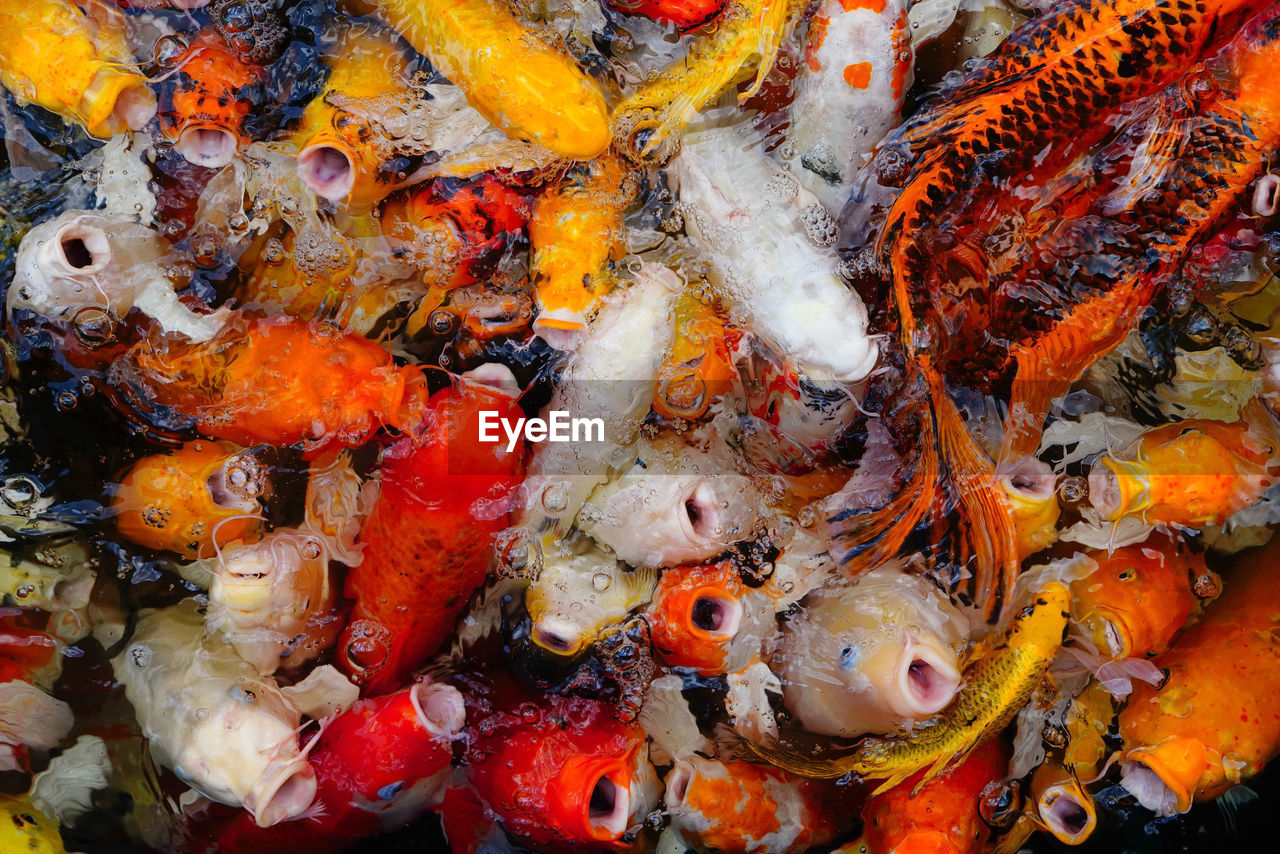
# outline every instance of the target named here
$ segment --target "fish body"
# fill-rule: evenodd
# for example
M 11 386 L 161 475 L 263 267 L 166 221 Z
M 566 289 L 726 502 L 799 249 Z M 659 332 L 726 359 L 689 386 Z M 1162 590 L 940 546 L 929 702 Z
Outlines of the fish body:
M 740 761 L 723 762 L 695 754 L 679 759 L 668 776 L 665 801 L 673 825 L 685 841 L 692 843 L 697 850 L 736 854 L 797 854 L 832 841 L 851 824 L 858 793 L 851 787 L 842 788 L 790 775 L 784 771 Z
M 1159 687 L 1140 683 L 1119 716 L 1119 729 L 1124 745 L 1122 761 L 1123 782 L 1145 805 L 1160 812 L 1185 812 L 1193 802 L 1213 798 L 1256 773 L 1280 750 L 1280 717 L 1274 705 L 1279 689 L 1276 663 L 1280 656 L 1276 617 L 1280 612 L 1280 586 L 1277 582 L 1276 542 L 1247 556 L 1224 580 L 1224 594 L 1207 609 L 1204 619 L 1183 633 L 1169 650 L 1153 660 L 1156 666 L 1168 672 L 1168 677 Z
M 238 54 L 228 48 L 220 36 L 211 31 L 202 31 L 175 62 L 177 69 L 174 84 L 160 110 L 161 126 L 175 142 L 175 147 L 190 162 L 210 168 L 220 168 L 227 165 L 249 142 L 244 127 L 255 94 L 251 88 L 259 78 L 260 70 L 243 62 Z
M 410 96 L 413 70 L 408 53 L 394 34 L 374 26 L 357 24 L 346 27 L 324 56 L 330 71 L 324 90 L 308 104 L 291 138 L 298 151 L 297 169 L 299 178 L 318 195 L 357 210 L 364 210 L 386 197 L 405 177 L 398 174 L 392 141 L 379 121 L 396 110 L 385 105 Z
M 287 445 L 302 442 L 314 451 L 328 445 L 358 445 L 383 425 L 403 430 L 419 423 L 427 396 L 426 381 L 417 367 L 397 367 L 379 344 L 326 323 L 277 316 L 244 322 L 205 344 L 156 346 L 141 344 L 129 353 L 136 380 L 153 400 L 197 420 L 198 429 L 207 435 L 250 445 L 260 443 Z
M 792 172 L 823 204 L 833 216 L 838 214 L 846 201 L 864 157 L 898 121 L 910 80 L 913 60 L 906 0 L 851 2 L 847 0 L 825 0 L 810 19 L 805 40 L 804 62 L 796 77 L 796 93 L 791 105 L 788 139 L 795 148 L 799 166 Z
M 513 422 L 522 415 L 513 397 L 482 384 L 465 381 L 432 395 L 421 428 L 388 448 L 383 454 L 379 496 L 360 532 L 364 559 L 347 574 L 346 595 L 356 603 L 338 645 L 337 664 L 371 696 L 398 689 L 450 635 L 472 592 L 484 582 L 494 534 L 507 525 L 512 490 L 519 484 L 523 466 L 523 447 L 508 451 L 502 441 L 483 443 L 479 441 L 482 411 Z
M 316 807 L 310 815 L 260 829 L 247 815 L 238 817 L 219 833 L 219 852 L 275 851 L 281 854 L 316 854 L 340 851 L 362 838 L 400 827 L 417 817 L 436 799 L 451 769 L 453 756 L 450 741 L 462 728 L 465 718 L 462 698 L 455 687 L 424 681 L 375 699 L 364 699 L 325 722 L 308 759 L 316 774 Z
M 726 5 L 726 0 L 604 0 L 604 5 L 612 10 L 626 14 L 645 17 L 659 22 L 672 24 L 680 30 L 691 30 L 706 24 L 716 17 Z
M 916 724 L 909 736 L 898 738 L 866 737 L 849 756 L 831 760 L 809 760 L 781 751 L 777 746 L 746 743 L 750 751 L 791 772 L 820 779 L 835 779 L 851 772 L 865 779 L 886 780 L 873 794 L 885 792 L 922 768 L 929 768 L 917 786 L 934 778 L 964 759 L 979 743 L 1001 731 L 1028 700 L 1043 678 L 1063 641 L 1069 615 L 1070 591 L 1061 582 L 1051 582 L 1036 592 L 1030 605 L 1018 614 L 1003 645 L 965 671 L 966 682 L 950 706 L 937 716 Z
M 126 131 L 143 129 L 156 111 L 156 98 L 145 77 L 139 72 L 128 43 L 126 18 L 116 5 L 100 0 L 71 5 L 54 0 L 6 0 L 0 7 L 0 41 L 6 45 L 0 64 L 0 83 L 22 103 L 36 104 L 82 126 L 92 135 L 103 139 Z
M 690 120 L 729 85 L 754 72 L 754 81 L 747 91 L 739 95 L 739 103 L 759 91 L 776 58 L 792 17 L 801 5 L 793 0 L 728 0 L 713 32 L 697 35 L 690 42 L 686 56 L 643 84 L 615 106 L 610 120 L 619 152 L 640 163 L 665 164 L 680 148 L 681 137 Z
M 268 489 L 261 467 L 251 452 L 229 441 L 196 440 L 170 452 L 145 457 L 133 464 L 116 487 L 110 503 L 118 532 L 133 542 L 149 548 L 171 551 L 187 559 L 212 556 L 215 549 L 238 540 L 253 542 L 261 537 L 262 508 L 258 500 Z
M 472 788 L 516 839 L 539 850 L 559 851 L 574 847 L 624 848 L 616 842 L 629 827 L 639 822 L 656 799 L 656 777 L 648 761 L 644 732 L 637 726 L 620 722 L 610 706 L 594 700 L 548 696 L 502 708 L 482 718 L 470 712 L 476 737 L 465 753 Z
M 545 190 L 535 202 L 528 230 L 532 247 L 531 272 L 539 313 L 534 329 L 548 331 L 555 343 L 566 349 L 582 337 L 589 314 L 612 283 L 612 265 L 626 253 L 626 232 L 622 217 L 639 188 L 638 179 L 618 155 L 608 152 L 569 171 L 561 181 Z
M 209 799 L 250 810 L 257 824 L 263 827 L 300 816 L 311 804 L 316 790 L 315 773 L 298 749 L 299 712 L 271 679 L 264 679 L 227 644 L 216 638 L 205 638 L 204 619 L 193 599 L 188 599 L 167 609 L 143 611 L 132 639 L 111 662 L 117 680 L 123 684 L 154 757 Z
M 980 854 L 991 832 L 979 812 L 979 802 L 984 789 L 1007 775 L 1009 749 L 997 736 L 983 742 L 962 762 L 944 774 L 919 786 L 925 772 L 918 772 L 897 785 L 870 798 L 862 808 L 864 830 L 860 842 L 873 854 L 924 852 L 940 854 Z M 855 849 L 851 845 L 837 850 L 841 854 Z
M 430 60 L 433 68 L 464 90 L 469 104 L 514 139 L 529 140 L 569 160 L 588 160 L 602 153 L 610 142 L 606 103 L 599 83 L 582 72 L 562 45 L 520 23 L 500 0 L 377 0 L 371 4 L 376 15 L 398 31 L 417 50 Z

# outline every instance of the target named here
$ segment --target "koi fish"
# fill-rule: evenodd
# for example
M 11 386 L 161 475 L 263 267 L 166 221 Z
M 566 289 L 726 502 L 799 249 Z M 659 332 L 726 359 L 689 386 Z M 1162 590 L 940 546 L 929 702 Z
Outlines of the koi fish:
M 1179 421 L 1149 431 L 1138 438 L 1129 453 L 1123 455 L 1108 453 L 1100 457 L 1089 475 L 1090 501 L 1106 521 L 1115 521 L 1126 516 L 1136 516 L 1145 523 L 1196 526 L 1221 523 L 1229 516 L 1259 499 L 1280 473 L 1272 455 L 1280 444 L 1280 429 L 1266 408 L 1255 402 L 1242 411 L 1243 419 L 1233 424 L 1202 420 Z
M 125 16 L 116 5 L 99 0 L 69 5 L 56 0 L 5 0 L 0 6 L 0 39 L 6 46 L 0 61 L 0 83 L 21 103 L 35 104 L 84 127 L 91 136 L 106 138 L 129 130 L 143 130 L 156 112 L 156 98 L 145 77 L 138 72 L 129 44 Z
M 215 549 L 238 540 L 253 542 L 260 538 L 263 518 L 260 502 L 269 488 L 262 466 L 247 449 L 226 441 L 196 440 L 170 452 L 148 456 L 133 464 L 116 487 L 110 503 L 118 532 L 133 542 L 148 548 L 171 551 L 189 559 L 210 556 Z
M 996 736 L 983 742 L 962 762 L 946 773 L 920 786 L 918 780 L 924 772 L 918 772 L 901 783 L 868 799 L 862 809 L 864 828 L 862 837 L 835 850 L 832 854 L 853 854 L 862 848 L 875 854 L 926 852 L 941 854 L 980 854 L 991 832 L 981 816 L 979 805 L 984 790 L 1007 775 L 1009 748 Z
M 21 677 L 0 684 L 0 770 L 30 772 L 29 757 L 30 751 L 48 751 L 58 746 L 72 728 L 74 721 L 70 705 Z
M 668 666 L 692 668 L 705 675 L 718 675 L 726 671 L 730 643 L 743 627 L 746 611 L 743 601 L 748 592 L 732 562 L 721 562 L 712 565 L 684 567 L 663 571 L 648 613 L 653 647 Z
M 912 236 L 939 216 L 954 195 L 938 188 L 963 185 L 969 165 L 998 146 L 1006 170 L 1043 148 L 1042 130 L 1063 126 L 1046 120 L 1028 137 L 1013 114 L 1060 112 L 1059 97 L 1091 106 L 1072 115 L 1093 117 L 1118 99 L 1141 95 L 1177 76 L 1197 57 L 1219 19 L 1240 12 L 1241 2 L 1216 2 L 1204 6 L 1172 0 L 1168 10 L 1145 4 L 1078 2 L 1028 24 L 970 76 L 953 101 L 910 124 L 902 138 L 929 147 L 889 216 L 879 244 L 893 257 L 893 289 L 912 386 L 928 397 L 930 411 L 918 417 L 922 446 L 914 472 L 895 501 L 878 510 L 851 517 L 839 538 L 858 552 L 854 569 L 894 553 L 932 507 L 916 497 L 954 489 L 967 533 L 961 544 L 975 561 L 969 593 L 996 620 L 1018 568 L 1016 538 L 1008 523 L 1007 497 L 996 486 L 996 471 L 1008 471 L 1037 448 L 1050 401 L 1066 391 L 1087 365 L 1119 344 L 1198 238 L 1230 214 L 1264 168 L 1268 154 L 1280 140 L 1280 105 L 1265 81 L 1280 47 L 1268 34 L 1267 16 L 1245 28 L 1206 66 L 1225 80 L 1209 99 L 1201 99 L 1177 83 L 1151 97 L 1135 116 L 1151 145 L 1165 141 L 1172 147 L 1138 175 L 1125 174 L 1116 189 L 1090 201 L 1086 212 L 1059 225 L 1041 242 L 1030 243 L 1021 264 L 984 288 L 910 288 L 912 282 L 928 282 L 927 261 L 941 253 Z M 988 461 L 959 417 L 943 377 L 973 376 L 975 364 L 994 359 L 1013 375 L 1010 402 L 996 467 Z M 1099 222 L 1108 222 L 1108 256 L 1116 259 L 1103 270 L 1093 266 Z M 970 325 L 992 347 L 948 346 L 948 340 L 970 340 Z M 1119 60 L 1126 73 L 1092 65 Z M 1045 293 L 1056 294 L 1055 311 L 1045 311 Z M 1131 152 L 1133 140 L 1125 138 L 1114 145 Z M 964 266 L 980 271 L 984 264 L 971 258 Z M 951 484 L 939 487 L 944 464 Z M 1162 234 L 1156 244 L 1138 235 Z M 1161 63 L 1136 60 L 1159 55 Z
M 839 787 L 789 775 L 781 770 L 739 761 L 724 762 L 693 754 L 679 759 L 666 778 L 665 806 L 681 838 L 699 850 L 736 854 L 797 854 L 831 842 L 852 824 L 853 808 L 861 794 L 855 787 Z
M 282 854 L 321 854 L 343 850 L 362 838 L 395 829 L 412 821 L 438 799 L 451 769 L 453 756 L 451 743 L 466 722 L 462 695 L 450 685 L 425 681 L 378 698 L 359 700 L 345 711 L 324 722 L 310 749 L 309 763 L 316 773 L 316 805 L 308 815 L 262 829 L 243 813 L 217 834 L 220 852 L 276 851 Z
M 160 111 L 161 126 L 167 135 L 175 140 L 175 148 L 189 162 L 209 168 L 220 168 L 227 165 L 249 143 L 244 130 L 245 120 L 256 97 L 251 88 L 259 78 L 260 70 L 247 64 L 214 32 L 202 31 L 173 63 L 176 68 L 172 89 L 165 93 Z
M 603 4 L 611 10 L 625 14 L 639 16 L 663 23 L 671 24 L 681 31 L 692 30 L 707 24 L 718 15 L 726 5 L 726 0 L 603 0 Z
M 698 562 L 718 556 L 731 544 L 752 538 L 762 515 L 763 498 L 752 480 L 736 472 L 731 452 L 713 440 L 708 447 L 697 447 L 682 440 L 665 436 L 637 443 L 631 468 L 613 480 L 594 489 L 578 516 L 578 529 L 612 550 L 620 560 L 634 566 L 659 567 Z
M 14 280 L 7 293 L 7 310 L 11 319 L 17 310 L 28 310 L 43 318 L 72 321 L 85 308 L 96 308 L 121 321 L 134 309 L 155 320 L 163 331 L 179 333 L 194 342 L 206 341 L 220 331 L 229 312 L 221 310 L 208 315 L 197 313 L 180 300 L 165 269 L 176 261 L 174 250 L 155 232 L 125 215 L 85 211 L 68 211 L 31 229 L 22 239 L 15 262 Z
M 862 160 L 898 121 L 911 77 L 913 58 L 906 0 L 825 0 L 809 20 L 802 65 L 796 78 L 796 92 L 791 104 L 788 137 L 797 154 L 799 167 L 792 172 L 822 203 L 833 216 L 839 213 L 849 196 Z
M 627 253 L 623 215 L 639 189 L 639 180 L 616 154 L 607 152 L 594 160 L 574 168 L 557 184 L 544 191 L 535 202 L 528 230 L 532 249 L 530 269 L 539 312 L 533 329 L 559 349 L 571 350 L 582 337 L 588 315 L 610 286 L 612 264 Z
M 139 343 L 127 354 L 132 380 L 148 398 L 196 420 L 198 429 L 209 436 L 250 444 L 287 445 L 302 442 L 310 451 L 333 445 L 359 445 L 383 425 L 405 430 L 420 422 L 427 398 L 426 381 L 418 367 L 398 367 L 377 343 L 326 323 L 276 316 L 252 320 L 238 319 L 218 337 L 200 345 Z
M 204 619 L 194 600 L 188 599 L 167 609 L 142 611 L 132 639 L 111 662 L 116 679 L 122 683 L 155 759 L 211 800 L 248 809 L 258 825 L 264 827 L 300 816 L 311 804 L 316 791 L 316 774 L 298 748 L 299 712 L 270 678 L 264 679 L 225 642 L 205 635 Z
M 729 391 L 736 376 L 730 352 L 729 333 L 717 308 L 687 290 L 677 299 L 674 311 L 675 336 L 669 353 L 658 374 L 657 387 L 652 406 L 654 412 L 667 419 L 699 420 L 705 416 L 713 403 Z
M 531 621 L 530 638 L 538 646 L 559 656 L 575 656 L 593 642 L 606 625 L 619 622 L 630 612 L 647 604 L 652 597 L 657 574 L 652 568 L 629 568 L 601 549 L 588 537 L 580 535 L 557 539 L 551 531 L 543 535 L 541 570 L 525 591 L 525 605 Z
M 829 241 L 822 242 L 823 222 L 835 226 L 816 199 L 764 154 L 759 135 L 749 126 L 699 127 L 685 136 L 681 153 L 673 162 L 670 172 L 678 183 L 681 212 L 688 235 L 710 264 L 712 283 L 742 326 L 760 336 L 812 382 L 856 383 L 866 378 L 876 365 L 878 348 L 866 332 L 867 313 L 861 299 L 837 277 L 839 260 Z M 812 223 L 821 242 L 813 242 L 808 225 Z
M 1169 676 L 1160 686 L 1139 685 L 1119 715 L 1119 730 L 1125 749 L 1121 755 L 1122 783 L 1145 806 L 1163 815 L 1187 811 L 1193 802 L 1214 798 L 1256 773 L 1280 750 L 1280 719 L 1273 709 L 1279 686 L 1274 662 L 1280 653 L 1276 617 L 1280 612 L 1280 589 L 1277 574 L 1280 540 L 1249 555 L 1224 579 L 1225 591 L 1196 625 L 1186 630 L 1168 651 L 1153 660 Z
M 663 165 L 679 151 L 681 138 L 690 119 L 729 85 L 755 69 L 753 84 L 737 97 L 739 105 L 759 91 L 776 58 L 794 12 L 800 7 L 795 0 L 728 0 L 715 30 L 690 40 L 686 56 L 646 82 L 615 106 L 610 120 L 619 153 L 640 164 Z
M 403 165 L 396 165 L 390 136 L 381 128 L 377 104 L 410 94 L 413 69 L 409 56 L 396 36 L 380 28 L 359 24 L 347 26 L 323 57 L 331 70 L 323 91 L 308 104 L 290 138 L 297 147 L 297 174 L 301 181 L 319 196 L 355 209 L 366 209 L 380 201 L 404 181 Z
M 1165 537 L 1153 537 L 1142 543 L 1108 551 L 1094 550 L 1088 554 L 1099 566 L 1092 574 L 1072 582 L 1072 619 L 1108 658 L 1151 657 L 1165 650 L 1190 617 L 1197 604 L 1192 581 L 1207 571 L 1203 557 Z
M 1020 560 L 1049 547 L 1058 539 L 1057 524 L 1061 514 L 1056 487 L 1056 476 L 1048 465 L 1033 457 L 1028 457 L 1011 472 L 999 476 L 1000 484 L 1004 489 L 1016 539 L 1016 554 Z
M 0 795 L 0 847 L 7 851 L 24 852 L 31 854 L 65 854 L 65 849 L 59 830 L 58 823 L 35 807 L 28 795 Z
M 869 573 L 852 586 L 817 589 L 801 600 L 801 611 L 786 623 L 770 665 L 782 681 L 785 704 L 807 731 L 845 737 L 896 731 L 948 708 L 961 686 L 959 650 L 969 633 L 968 619 L 931 582 L 889 566 Z
M 513 397 L 490 386 L 463 379 L 456 387 L 443 389 L 432 396 L 420 427 L 385 450 L 381 461 L 380 494 L 360 533 L 364 559 L 348 573 L 345 592 L 355 603 L 348 625 L 338 640 L 337 665 L 371 696 L 395 690 L 445 642 L 471 594 L 485 579 L 493 535 L 507 525 L 511 493 L 519 483 L 523 465 L 523 448 L 508 452 L 502 442 L 479 442 L 482 412 L 514 421 L 521 413 Z
M 557 851 L 576 846 L 624 847 L 616 843 L 628 828 L 638 824 L 657 800 L 657 778 L 647 758 L 646 735 L 638 726 L 618 721 L 609 705 L 593 700 L 550 695 L 499 708 L 481 719 L 469 710 L 469 716 L 475 723 L 473 742 L 464 754 L 472 788 L 516 839 L 539 850 Z
M 36 628 L 27 612 L 19 612 L 6 608 L 7 613 L 0 612 L 0 684 L 19 680 L 40 684 L 51 688 L 61 669 L 61 658 L 58 640 L 42 628 Z M 40 618 L 47 629 L 48 618 Z
M 762 759 L 799 775 L 821 779 L 835 779 L 851 772 L 865 779 L 886 780 L 873 794 L 885 792 L 922 768 L 927 768 L 916 789 L 963 761 L 983 741 L 998 734 L 1022 707 L 1042 680 L 1063 641 L 1069 615 L 1070 591 L 1059 581 L 1051 581 L 1035 593 L 1031 604 L 1018 614 L 1003 644 L 965 670 L 965 682 L 952 703 L 941 713 L 916 725 L 909 736 L 896 738 L 867 737 L 846 757 L 818 761 L 794 755 L 773 743 L 761 744 L 744 742 L 745 748 Z
M 566 159 L 589 160 L 604 152 L 610 141 L 606 102 L 599 84 L 581 71 L 561 44 L 540 38 L 538 33 L 522 25 L 500 0 L 370 0 L 374 13 L 402 34 L 413 47 L 429 59 L 433 68 L 465 91 L 469 104 L 514 139 L 530 140 Z
M 277 528 L 255 543 L 234 543 L 220 550 L 215 561 L 206 622 L 211 630 L 220 631 L 241 657 L 265 676 L 280 668 L 292 668 L 318 657 L 333 644 L 342 625 L 336 609 L 337 591 L 330 577 L 330 561 L 337 549 L 329 539 L 304 527 L 300 529 Z

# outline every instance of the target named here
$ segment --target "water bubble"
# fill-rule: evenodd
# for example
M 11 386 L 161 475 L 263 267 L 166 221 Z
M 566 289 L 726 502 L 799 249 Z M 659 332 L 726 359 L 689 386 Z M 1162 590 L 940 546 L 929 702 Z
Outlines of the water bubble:
M 74 392 L 64 391 L 57 395 L 56 402 L 57 408 L 61 411 L 69 411 L 74 409 L 78 403 L 78 397 Z
M 169 34 L 158 39 L 153 50 L 153 60 L 156 65 L 162 68 L 170 67 L 180 60 L 186 51 L 188 46 L 183 38 L 175 34 Z
M 253 26 L 253 18 L 252 11 L 246 3 L 234 3 L 223 8 L 220 13 L 219 18 L 222 27 L 229 33 L 234 34 L 248 32 Z
M 609 588 L 612 580 L 610 575 L 605 572 L 596 572 L 592 578 L 592 585 L 595 590 L 603 592 Z
M 278 265 L 286 258 L 286 250 L 281 240 L 274 238 L 270 238 L 265 242 L 262 252 L 262 257 L 265 262 L 272 265 Z
M 132 664 L 137 667 L 142 668 L 149 666 L 152 658 L 152 652 L 150 648 L 144 645 L 139 644 L 131 648 L 129 652 L 129 659 Z
M 568 496 L 566 491 L 561 486 L 552 484 L 544 489 L 541 496 L 541 502 L 546 511 L 553 514 L 559 514 L 564 512 L 568 507 Z
M 21 513 L 33 507 L 35 503 L 41 494 L 40 486 L 31 478 L 19 475 L 7 478 L 0 488 L 0 496 L 14 511 Z

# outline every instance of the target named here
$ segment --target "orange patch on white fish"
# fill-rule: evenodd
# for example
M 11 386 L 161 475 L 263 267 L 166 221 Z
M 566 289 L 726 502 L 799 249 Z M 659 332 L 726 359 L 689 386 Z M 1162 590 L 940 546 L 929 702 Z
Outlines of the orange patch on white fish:
M 810 71 L 816 73 L 822 70 L 822 65 L 817 56 L 825 40 L 830 22 L 829 18 L 823 14 L 818 14 L 811 20 L 805 50 L 805 62 Z
M 846 12 L 862 9 L 870 10 L 872 12 L 878 14 L 884 11 L 886 4 L 886 0 L 840 0 L 842 8 Z
M 846 66 L 843 73 L 843 77 L 846 83 L 855 88 L 862 89 L 866 89 L 870 84 L 872 69 L 872 64 L 868 62 L 862 62 L 860 63 L 854 63 Z

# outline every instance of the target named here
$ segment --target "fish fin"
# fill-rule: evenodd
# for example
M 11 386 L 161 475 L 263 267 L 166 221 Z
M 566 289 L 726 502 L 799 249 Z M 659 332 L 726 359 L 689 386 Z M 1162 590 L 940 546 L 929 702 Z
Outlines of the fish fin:
M 942 458 L 948 469 L 947 487 L 954 493 L 965 528 L 961 541 L 971 547 L 974 566 L 971 581 L 973 603 L 981 609 L 988 622 L 998 622 L 1004 611 L 1019 569 L 1016 534 L 1006 494 L 999 486 L 993 465 L 974 440 L 946 388 L 945 382 L 933 366 L 926 363 L 922 367 L 929 380 Z
M 746 759 L 755 758 L 797 775 L 812 779 L 837 779 L 852 772 L 858 760 L 853 756 L 836 759 L 811 759 L 797 755 L 782 748 L 778 742 L 770 736 L 761 743 L 742 738 L 740 746 L 745 750 L 739 754 Z

